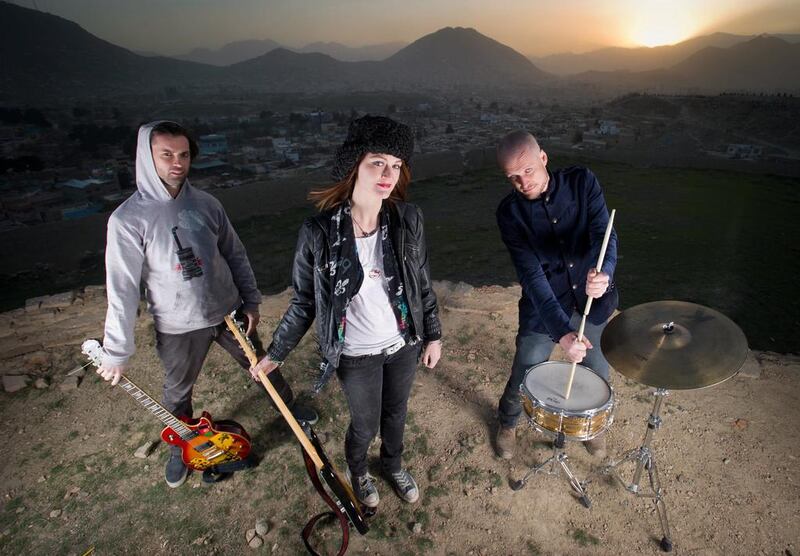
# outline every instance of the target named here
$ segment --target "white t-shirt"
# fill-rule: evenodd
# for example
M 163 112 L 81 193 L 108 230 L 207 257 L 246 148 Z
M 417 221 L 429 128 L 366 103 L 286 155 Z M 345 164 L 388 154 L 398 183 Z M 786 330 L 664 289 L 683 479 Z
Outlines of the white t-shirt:
M 396 318 L 391 306 L 386 290 L 383 263 L 382 243 L 379 232 L 363 238 L 356 238 L 356 245 L 359 259 L 364 275 L 363 281 L 358 293 L 353 297 L 346 311 L 346 324 L 343 354 L 349 356 L 355 356 L 376 354 L 400 341 L 402 337 L 399 331 Z

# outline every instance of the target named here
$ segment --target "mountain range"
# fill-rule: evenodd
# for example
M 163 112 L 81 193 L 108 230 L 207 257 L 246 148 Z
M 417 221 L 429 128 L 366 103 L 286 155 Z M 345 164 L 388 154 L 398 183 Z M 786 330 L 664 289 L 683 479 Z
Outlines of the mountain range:
M 274 41 L 267 39 L 265 40 L 246 40 L 229 43 L 218 49 L 196 48 L 185 54 L 170 56 L 175 59 L 218 66 L 226 66 L 260 56 L 276 48 L 281 48 L 280 44 Z
M 326 55 L 317 53 L 301 54 L 281 48 L 273 50 L 262 56 L 230 66 L 225 70 L 232 82 L 244 87 L 254 87 L 278 90 L 301 90 L 322 91 L 339 89 L 345 87 L 349 90 L 393 90 L 450 89 L 460 87 L 535 87 L 538 82 L 549 77 L 523 56 L 512 49 L 471 29 L 447 27 L 424 36 L 383 61 L 343 62 Z
M 317 53 L 324 54 L 341 61 L 375 61 L 387 58 L 407 45 L 407 43 L 393 42 L 356 47 L 352 47 L 335 42 L 315 42 L 296 49 L 285 47 L 272 40 L 250 40 L 231 42 L 218 49 L 196 48 L 184 54 L 170 56 L 176 59 L 219 66 L 226 66 L 231 65 L 261 56 L 277 48 L 283 48 L 300 53 Z
M 609 72 L 622 71 L 638 72 L 665 68 L 675 65 L 701 50 L 708 47 L 726 48 L 753 40 L 757 35 L 739 35 L 719 32 L 689 39 L 675 44 L 655 47 L 637 47 L 633 48 L 613 47 L 603 48 L 580 54 L 570 53 L 562 53 L 539 57 L 530 56 L 531 61 L 545 71 L 559 75 L 567 75 L 593 71 Z M 800 34 L 772 35 L 789 43 L 800 43 Z
M 273 45 L 263 41 L 241 41 L 212 52 L 216 65 L 156 56 L 143 56 L 95 37 L 76 24 L 59 17 L 0 1 L 0 102 L 32 102 L 44 99 L 99 98 L 111 95 L 162 92 L 166 86 L 197 93 L 222 91 L 256 92 L 445 91 L 470 94 L 483 90 L 534 93 L 539 86 L 577 88 L 589 83 L 609 91 L 642 90 L 709 92 L 734 89 L 800 91 L 800 46 L 775 37 L 761 36 L 727 46 L 708 46 L 708 41 L 725 44 L 734 39 L 723 35 L 696 39 L 693 53 L 667 67 L 645 71 L 586 72 L 564 78 L 545 72 L 517 51 L 470 28 L 447 27 L 424 36 L 381 61 L 343 61 L 326 54 L 297 52 L 280 47 L 237 63 L 221 65 Z M 677 45 L 658 52 L 675 52 Z
M 0 97 L 25 101 L 41 98 L 75 97 L 88 98 L 123 92 L 152 90 L 155 84 L 161 87 L 217 80 L 215 67 L 160 57 L 145 57 L 103 40 L 87 32 L 75 23 L 59 17 L 5 2 L 0 2 Z
M 715 47 L 703 48 L 682 61 L 667 68 L 640 72 L 617 71 L 613 72 L 587 72 L 569 77 L 573 81 L 613 87 L 619 90 L 648 90 L 661 92 L 682 91 L 708 92 L 737 91 L 798 92 L 800 88 L 800 43 L 793 44 L 774 36 L 763 35 L 727 48 Z

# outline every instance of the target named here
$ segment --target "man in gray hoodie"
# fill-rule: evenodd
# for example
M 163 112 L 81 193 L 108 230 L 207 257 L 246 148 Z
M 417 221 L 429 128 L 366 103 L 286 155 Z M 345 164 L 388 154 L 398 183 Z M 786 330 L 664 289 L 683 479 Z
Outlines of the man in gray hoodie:
M 191 186 L 186 178 L 198 147 L 187 130 L 175 122 L 157 121 L 141 126 L 138 135 L 136 166 L 137 191 L 116 209 L 109 219 L 106 250 L 106 281 L 108 305 L 105 327 L 103 363 L 98 372 L 115 386 L 135 351 L 134 328 L 140 297 L 140 284 L 144 285 L 148 309 L 155 322 L 157 352 L 165 368 L 163 406 L 177 417 L 192 417 L 192 390 L 212 342 L 216 341 L 247 370 L 251 365 L 224 323 L 224 316 L 235 310 L 247 317 L 247 334 L 253 341 L 260 359 L 265 353 L 256 332 L 261 296 L 244 248 L 219 201 L 212 196 Z M 272 372 L 268 377 L 299 420 L 314 423 L 318 417 L 313 410 L 294 404 L 292 390 L 280 373 Z M 185 481 L 188 471 L 182 462 L 180 448 L 172 447 L 164 478 L 170 487 L 178 487 Z

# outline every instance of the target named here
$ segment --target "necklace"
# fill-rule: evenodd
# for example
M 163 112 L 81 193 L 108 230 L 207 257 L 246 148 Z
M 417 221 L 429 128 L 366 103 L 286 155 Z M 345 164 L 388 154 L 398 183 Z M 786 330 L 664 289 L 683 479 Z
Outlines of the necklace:
M 365 237 L 363 238 L 369 237 L 376 233 L 378 228 L 378 226 L 375 227 L 372 231 L 368 232 L 367 233 L 355 217 L 351 211 L 351 217 L 353 221 L 359 229 L 361 233 L 361 237 Z

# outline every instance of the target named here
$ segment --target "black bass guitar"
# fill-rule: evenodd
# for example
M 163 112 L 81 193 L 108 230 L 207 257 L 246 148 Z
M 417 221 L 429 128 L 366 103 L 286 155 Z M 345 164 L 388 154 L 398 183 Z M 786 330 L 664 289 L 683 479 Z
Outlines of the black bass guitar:
M 345 555 L 349 540 L 349 523 L 353 525 L 360 534 L 365 534 L 369 529 L 359 503 L 356 499 L 351 488 L 325 454 L 321 443 L 310 425 L 305 425 L 305 431 L 292 414 L 263 371 L 258 373 L 260 381 L 299 441 L 302 447 L 307 472 L 318 493 L 333 511 L 317 515 L 304 527 L 302 537 L 307 549 L 312 555 L 319 556 L 310 545 L 308 539 L 316 523 L 321 519 L 332 514 L 339 520 L 342 529 L 343 539 L 337 556 Z M 233 315 L 227 315 L 225 319 L 226 324 L 237 340 L 253 367 L 259 362 L 253 345 L 244 332 L 240 323 L 234 320 Z

